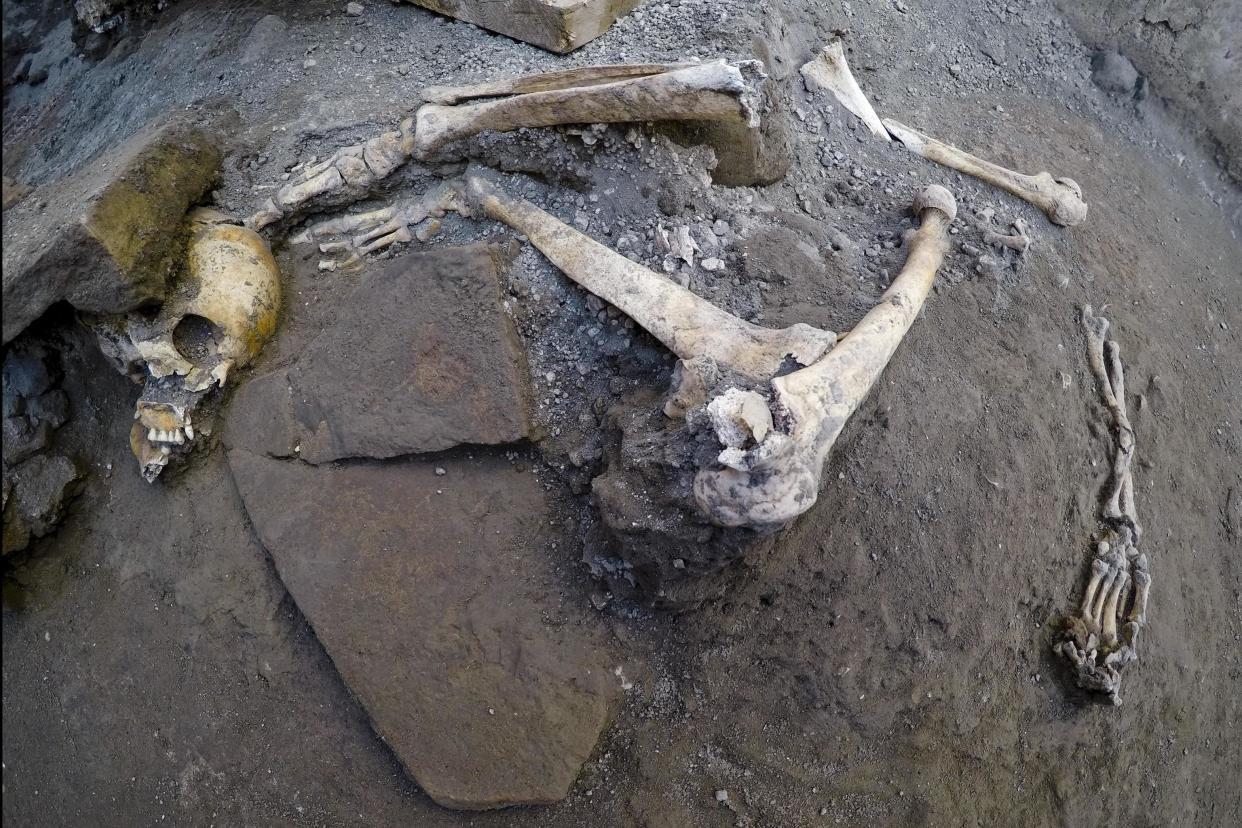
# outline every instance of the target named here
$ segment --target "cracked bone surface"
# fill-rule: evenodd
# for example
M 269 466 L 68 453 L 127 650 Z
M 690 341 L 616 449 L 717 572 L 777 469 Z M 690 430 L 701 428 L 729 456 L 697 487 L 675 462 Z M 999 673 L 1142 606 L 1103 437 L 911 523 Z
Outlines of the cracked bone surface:
M 856 81 L 845 57 L 843 43 L 837 40 L 824 47 L 816 57 L 801 67 L 800 73 L 809 92 L 815 92 L 826 89 L 832 93 L 839 103 L 861 120 L 873 134 L 887 141 L 891 140 L 887 129 Z
M 324 161 L 307 165 L 294 179 L 284 184 L 260 208 L 256 213 L 245 220 L 245 227 L 257 230 L 314 205 L 327 206 L 336 203 L 347 203 L 365 198 L 373 185 L 396 170 L 410 158 L 414 144 L 414 119 L 408 118 L 401 122 L 398 130 L 384 133 L 359 144 L 340 149 Z
M 1085 221 L 1089 206 L 1083 201 L 1081 187 L 1071 178 L 1055 178 L 1046 172 L 1029 175 L 1013 171 L 979 158 L 955 147 L 939 141 L 887 117 L 883 123 L 890 133 L 911 152 L 957 171 L 977 178 L 1010 193 L 1042 210 L 1053 223 L 1062 226 L 1074 226 Z
M 196 409 L 213 388 L 223 387 L 230 372 L 251 362 L 275 330 L 280 300 L 280 272 L 265 242 L 254 231 L 228 223 L 228 217 L 211 209 L 196 209 L 188 216 L 191 232 L 184 275 L 153 319 L 136 313 L 120 321 L 113 319 L 94 322 L 105 353 L 122 354 L 121 369 L 131 374 L 134 362 L 146 368 L 145 387 L 137 402 L 130 444 L 146 479 L 153 483 L 174 452 L 188 451 L 205 423 L 195 421 Z
M 725 449 L 719 457 L 720 469 L 702 469 L 695 478 L 694 495 L 699 508 L 717 525 L 761 529 L 779 528 L 810 508 L 816 502 L 823 466 L 839 433 L 878 379 L 923 306 L 948 245 L 947 232 L 956 212 L 956 200 L 947 189 L 934 185 L 921 192 L 913 206 L 922 223 L 911 236 L 905 266 L 878 303 L 833 349 L 809 366 L 770 380 L 772 422 L 753 416 L 755 404 L 764 398 L 752 390 L 738 396 L 719 413 L 729 428 L 717 430 Z M 739 448 L 737 431 L 751 429 L 745 448 Z
M 567 225 L 527 201 L 512 197 L 478 175 L 467 180 L 467 193 L 472 206 L 490 218 L 501 221 L 526 236 L 538 250 L 577 284 L 620 309 L 686 363 L 708 359 L 724 370 L 756 382 L 765 382 L 789 364 L 811 365 L 836 343 L 836 334 L 799 323 L 783 329 L 762 328 L 735 317 L 696 294 L 634 262 Z
M 1120 704 L 1120 684 L 1124 667 L 1137 659 L 1138 637 L 1146 621 L 1146 609 L 1151 582 L 1147 556 L 1137 548 L 1143 534 L 1135 506 L 1131 467 L 1136 445 L 1134 431 L 1128 416 L 1125 396 L 1124 373 L 1118 344 L 1108 338 L 1109 324 L 1106 318 L 1094 315 L 1090 305 L 1083 308 L 1082 321 L 1086 335 L 1088 361 L 1104 406 L 1108 410 L 1113 441 L 1113 464 L 1100 516 L 1108 528 L 1097 546 L 1079 615 L 1064 619 L 1064 634 L 1053 648 L 1073 665 L 1079 687 L 1102 694 L 1115 704 Z
M 580 123 L 610 123 L 660 121 L 705 121 L 734 122 L 756 129 L 759 125 L 759 87 L 765 76 L 758 61 L 729 62 L 718 60 L 699 64 L 677 65 L 604 66 L 533 76 L 512 81 L 457 88 L 433 88 L 430 93 L 438 99 L 458 101 L 478 96 L 501 95 L 490 100 L 458 105 L 427 103 L 417 111 L 413 152 L 419 158 L 426 158 L 447 144 L 486 131 L 500 131 Z

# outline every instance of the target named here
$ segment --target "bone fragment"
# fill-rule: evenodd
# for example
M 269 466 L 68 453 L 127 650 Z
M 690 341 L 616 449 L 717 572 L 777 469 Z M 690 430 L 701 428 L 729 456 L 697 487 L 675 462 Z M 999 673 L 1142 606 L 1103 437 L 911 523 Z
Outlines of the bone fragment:
M 734 64 L 719 60 L 650 74 L 626 75 L 627 67 L 596 67 L 612 74 L 595 83 L 584 73 L 573 79 L 582 85 L 562 87 L 553 82 L 544 84 L 552 88 L 456 106 L 428 103 L 416 112 L 414 155 L 425 159 L 446 144 L 484 132 L 580 123 L 610 123 L 660 121 L 724 121 L 740 123 L 756 129 L 760 123 L 757 109 L 759 83 L 765 76 L 758 61 L 744 61 Z M 455 99 L 456 94 L 442 94 L 444 99 Z M 527 85 L 539 83 L 534 79 L 527 79 Z
M 831 92 L 842 105 L 862 121 L 874 135 L 887 141 L 891 139 L 882 121 L 857 83 L 846 60 L 842 41 L 836 40 L 823 48 L 816 58 L 802 66 L 800 70 L 806 88 L 812 93 L 825 89 Z
M 437 86 L 425 87 L 420 94 L 427 102 L 445 105 L 452 105 L 465 100 L 579 88 L 658 74 L 695 67 L 697 63 L 679 63 L 675 64 L 629 64 L 592 66 L 523 76 L 462 86 Z
M 800 323 L 780 330 L 759 327 L 732 316 L 696 294 L 634 262 L 558 220 L 529 202 L 511 197 L 484 179 L 471 175 L 466 186 L 473 209 L 476 204 L 483 214 L 506 224 L 529 238 L 530 242 L 573 281 L 628 315 L 685 362 L 707 357 L 727 371 L 761 382 L 773 377 L 789 359 L 801 365 L 810 365 L 836 343 L 835 334 Z
M 1046 172 L 1029 175 L 1016 172 L 984 160 L 921 133 L 891 119 L 884 119 L 883 124 L 907 149 L 916 154 L 1000 188 L 1034 205 L 1044 212 L 1053 223 L 1063 226 L 1072 226 L 1082 223 L 1086 218 L 1088 207 L 1082 200 L 1081 187 L 1071 178 L 1054 178 Z
M 733 452 L 720 459 L 724 469 L 699 471 L 693 492 L 700 509 L 717 525 L 771 529 L 785 524 L 814 505 L 825 460 L 842 428 L 881 374 L 922 307 L 947 248 L 947 231 L 957 211 L 953 195 L 941 186 L 928 187 L 914 203 L 922 225 L 910 237 L 907 263 L 878 303 L 838 345 L 809 367 L 773 379 L 770 384 L 775 428 L 739 458 Z

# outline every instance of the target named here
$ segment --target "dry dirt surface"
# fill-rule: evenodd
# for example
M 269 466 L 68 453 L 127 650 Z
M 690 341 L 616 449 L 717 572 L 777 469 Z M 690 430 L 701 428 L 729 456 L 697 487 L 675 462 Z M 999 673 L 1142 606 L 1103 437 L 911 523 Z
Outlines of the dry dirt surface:
M 957 194 L 961 216 L 1027 224 L 1033 246 L 1025 258 L 988 249 L 977 226 L 960 218 L 935 292 L 876 388 L 839 437 L 817 505 L 762 553 L 734 568 L 722 596 L 675 615 L 620 595 L 602 607 L 589 481 L 602 470 L 608 409 L 664 390 L 672 362 L 654 341 L 585 295 L 525 244 L 509 267 L 507 303 L 529 359 L 539 440 L 481 452 L 479 462 L 518 466 L 541 480 L 552 516 L 530 584 L 603 632 L 628 678 L 619 709 L 563 802 L 487 813 L 456 813 L 436 805 L 407 775 L 337 671 L 251 525 L 222 447 L 196 453 L 185 469 L 147 485 L 127 445 L 135 392 L 56 310 L 40 323 L 68 343 L 63 367 L 73 420 L 60 431 L 91 473 L 61 528 L 5 564 L 3 635 L 3 816 L 7 825 L 821 826 L 1237 826 L 1242 803 L 1242 194 L 1222 166 L 1228 147 L 1178 119 L 1224 91 L 1169 108 L 1155 72 L 1144 97 L 1106 92 L 1092 81 L 1092 54 L 1126 44 L 1089 39 L 1046 0 L 875 3 L 701 0 L 644 3 L 596 41 L 563 58 L 412 7 L 373 0 L 355 17 L 339 2 L 181 2 L 102 37 L 73 32 L 66 4 L 4 2 L 4 175 L 36 187 L 68 174 L 157 116 L 178 109 L 214 123 L 228 138 L 215 207 L 245 216 L 298 164 L 391 127 L 417 105 L 421 86 L 596 63 L 760 57 L 780 88 L 792 148 L 789 174 L 762 189 L 709 186 L 710 152 L 678 146 L 646 129 L 552 129 L 471 139 L 457 158 L 396 173 L 368 206 L 415 196 L 471 159 L 503 171 L 506 186 L 658 271 L 666 261 L 652 242 L 656 225 L 685 226 L 724 263 L 720 271 L 672 266 L 672 276 L 734 313 L 773 327 L 799 321 L 848 331 L 901 267 L 910 201 L 924 185 L 940 182 Z M 1104 307 L 1124 356 L 1137 440 L 1136 493 L 1154 580 L 1139 661 L 1127 670 L 1119 708 L 1091 701 L 1051 651 L 1056 618 L 1079 601 L 1109 462 L 1105 415 L 1088 369 L 1078 308 Z M 796 69 L 835 33 L 844 35 L 854 72 L 880 113 L 1027 173 L 1046 169 L 1078 180 L 1091 207 L 1085 224 L 1062 230 L 1024 203 L 871 138 L 839 105 L 803 89 Z M 286 370 L 341 315 L 359 276 L 319 271 L 315 257 L 273 236 L 285 283 L 281 328 L 252 373 Z M 448 220 L 433 247 L 512 237 L 492 222 Z M 1210 73 L 1242 84 L 1234 28 Z

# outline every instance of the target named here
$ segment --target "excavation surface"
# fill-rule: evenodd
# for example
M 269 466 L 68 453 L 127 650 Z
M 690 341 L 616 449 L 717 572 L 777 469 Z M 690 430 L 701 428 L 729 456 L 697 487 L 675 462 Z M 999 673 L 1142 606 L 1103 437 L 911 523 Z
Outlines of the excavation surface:
M 64 367 L 78 451 L 91 472 L 64 525 L 6 566 L 3 677 L 4 820 L 16 826 L 114 824 L 601 826 L 1232 825 L 1242 808 L 1242 616 L 1242 341 L 1242 194 L 1163 103 L 1155 80 L 1143 99 L 1104 91 L 1091 80 L 1092 50 L 1049 3 L 898 4 L 647 2 L 566 60 L 407 5 L 372 2 L 355 18 L 339 2 L 179 2 L 117 43 L 73 42 L 69 25 L 5 0 L 5 23 L 26 33 L 33 57 L 23 79 L 11 84 L 6 40 L 5 174 L 34 186 L 68 172 L 165 111 L 195 108 L 231 123 L 216 207 L 246 215 L 292 167 L 391 127 L 416 104 L 420 86 L 595 63 L 759 56 L 784 83 L 794 160 L 785 180 L 760 189 L 706 188 L 704 153 L 625 126 L 479 137 L 469 153 L 550 212 L 658 270 L 664 262 L 647 231 L 685 225 L 725 266 L 676 272 L 699 294 L 758 324 L 850 330 L 900 268 L 912 196 L 930 182 L 952 189 L 964 214 L 987 216 L 1000 229 L 1022 218 L 1033 243 L 1026 258 L 987 248 L 973 224 L 960 222 L 936 290 L 876 388 L 837 440 L 817 506 L 737 576 L 724 598 L 677 616 L 602 597 L 588 566 L 589 487 L 607 407 L 666 383 L 671 363 L 659 346 L 569 283 L 526 245 L 507 268 L 505 299 L 528 358 L 535 423 L 527 441 L 384 462 L 378 483 L 356 464 L 280 467 L 280 495 L 263 490 L 264 521 L 315 512 L 280 539 L 248 511 L 222 444 L 150 486 L 139 477 L 127 444 L 136 390 L 89 348 L 76 349 Z M 513 548 L 492 550 L 504 590 L 539 595 L 547 610 L 524 624 L 581 624 L 606 653 L 617 710 L 564 801 L 469 815 L 441 808 L 407 774 L 351 664 L 337 659 L 317 617 L 347 630 L 356 580 L 304 600 L 287 556 L 321 522 L 341 514 L 322 473 L 367 493 L 376 520 L 434 553 L 477 530 L 481 512 L 460 501 L 421 525 L 413 508 L 396 517 L 376 492 L 394 474 L 408 497 L 474 497 L 435 482 L 437 464 L 451 474 L 533 478 L 537 485 L 474 481 L 496 510 L 515 509 Z M 1107 313 L 1124 356 L 1138 446 L 1135 482 L 1153 579 L 1146 636 L 1116 708 L 1090 702 L 1050 651 L 1054 620 L 1079 599 L 1110 458 L 1078 315 L 1085 302 Z M 805 92 L 796 71 L 834 31 L 845 31 L 852 69 L 881 113 L 1017 169 L 1074 177 L 1091 210 L 1081 227 L 1057 229 L 1032 207 L 870 138 L 826 97 Z M 280 332 L 242 382 L 285 370 L 350 320 L 356 287 L 418 248 L 391 251 L 358 274 L 321 272 L 315 254 L 276 243 L 285 296 Z M 463 165 L 409 165 L 368 206 L 416 196 Z M 452 219 L 431 247 L 510 239 L 497 224 Z M 443 577 L 474 577 L 475 560 Z M 358 623 L 381 627 L 368 606 Z

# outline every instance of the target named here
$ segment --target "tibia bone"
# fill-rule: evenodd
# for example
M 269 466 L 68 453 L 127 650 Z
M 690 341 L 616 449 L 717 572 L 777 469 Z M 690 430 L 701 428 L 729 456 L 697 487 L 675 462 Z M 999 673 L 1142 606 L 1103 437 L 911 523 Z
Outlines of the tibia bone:
M 981 159 L 957 148 L 939 141 L 891 119 L 883 119 L 883 126 L 911 152 L 960 172 L 977 178 L 1017 196 L 1042 210 L 1053 223 L 1063 226 L 1074 226 L 1085 220 L 1088 208 L 1081 198 L 1081 188 L 1072 178 L 1054 178 L 1046 172 L 1030 175 L 1019 173 Z
M 437 86 L 425 87 L 421 92 L 423 99 L 430 103 L 449 105 L 472 99 L 494 97 L 586 87 L 696 67 L 696 63 L 674 64 L 632 64 L 591 66 L 531 75 L 461 86 Z
M 891 139 L 882 121 L 857 83 L 846 61 L 842 42 L 837 40 L 822 49 L 816 58 L 801 67 L 800 72 L 808 91 L 815 92 L 825 89 L 831 92 L 842 105 L 862 121 L 874 135 L 887 141 Z
M 586 69 L 570 80 L 582 85 L 564 87 L 545 82 L 544 89 L 460 106 L 428 103 L 416 112 L 415 156 L 425 159 L 446 144 L 487 131 L 501 131 L 579 123 L 607 123 L 661 121 L 731 121 L 755 128 L 759 127 L 759 86 L 765 76 L 758 61 L 744 61 L 734 64 L 719 60 L 651 74 L 625 75 L 629 67 L 596 67 L 594 71 L 605 73 L 598 83 Z M 539 86 L 538 78 L 526 78 L 526 85 Z M 456 99 L 452 93 L 440 97 Z
M 313 205 L 324 206 L 358 200 L 367 196 L 372 186 L 392 173 L 410 158 L 414 147 L 414 120 L 408 118 L 402 121 L 398 129 L 372 138 L 363 143 L 338 150 L 327 160 L 307 167 L 297 177 L 280 187 L 245 224 L 249 229 L 258 229 L 298 213 Z
M 740 458 L 731 453 L 724 469 L 699 471 L 693 491 L 700 509 L 717 525 L 766 529 L 783 525 L 811 507 L 817 498 L 820 478 L 825 460 L 842 428 L 878 379 L 924 304 L 947 248 L 947 231 L 957 211 L 953 195 L 943 187 L 933 186 L 922 192 L 914 204 L 922 226 L 910 237 L 907 263 L 877 304 L 836 347 L 810 366 L 770 381 L 775 428 Z
M 537 249 L 577 284 L 618 308 L 685 362 L 708 356 L 721 368 L 760 383 L 772 378 L 790 358 L 800 365 L 810 365 L 836 343 L 835 334 L 800 323 L 780 330 L 759 327 L 737 318 L 663 276 L 653 272 L 561 222 L 529 202 L 511 197 L 486 180 L 473 176 L 468 179 L 467 190 L 472 209 L 479 208 L 485 216 L 504 223 L 526 236 Z

